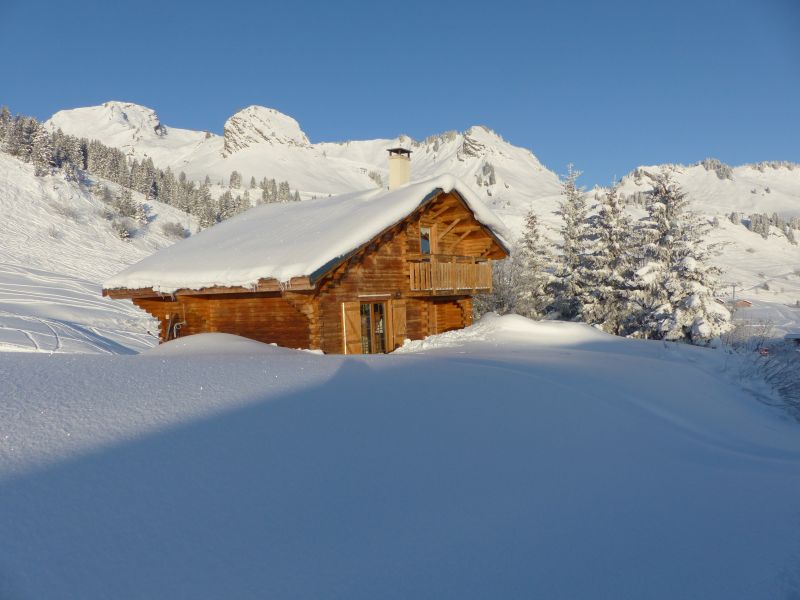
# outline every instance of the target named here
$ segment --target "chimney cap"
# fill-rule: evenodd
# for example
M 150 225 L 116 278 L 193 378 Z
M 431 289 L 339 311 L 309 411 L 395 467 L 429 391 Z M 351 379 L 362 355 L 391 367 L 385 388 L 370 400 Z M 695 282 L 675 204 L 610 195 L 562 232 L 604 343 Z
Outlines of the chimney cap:
M 400 147 L 395 147 L 397 148 L 393 148 L 387 149 L 390 155 L 395 154 L 402 155 L 404 154 L 409 156 L 409 158 L 412 151 L 408 149 Z

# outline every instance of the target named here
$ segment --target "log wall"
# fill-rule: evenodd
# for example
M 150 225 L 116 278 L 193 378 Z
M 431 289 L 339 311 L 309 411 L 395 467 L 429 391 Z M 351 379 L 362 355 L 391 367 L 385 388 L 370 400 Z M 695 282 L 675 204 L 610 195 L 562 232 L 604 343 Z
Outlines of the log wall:
M 282 297 L 278 294 L 254 294 L 243 294 L 199 296 L 179 296 L 174 301 L 159 299 L 133 299 L 134 303 L 160 320 L 160 340 L 166 340 L 167 334 L 166 328 L 171 316 L 177 314 L 177 320 L 184 323 L 180 329 L 180 337 L 205 332 L 221 332 L 239 335 L 267 343 L 272 343 L 291 348 L 313 348 L 315 339 L 311 331 L 311 322 L 316 313 L 316 304 L 311 297 L 300 296 Z

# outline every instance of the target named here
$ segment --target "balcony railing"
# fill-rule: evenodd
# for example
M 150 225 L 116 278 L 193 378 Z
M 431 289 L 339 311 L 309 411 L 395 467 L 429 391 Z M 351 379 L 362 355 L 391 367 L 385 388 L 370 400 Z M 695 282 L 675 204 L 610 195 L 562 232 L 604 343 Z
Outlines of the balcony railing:
M 487 292 L 491 290 L 492 284 L 492 274 L 490 261 L 464 256 L 438 255 L 423 255 L 409 260 L 410 272 L 410 287 L 412 291 L 435 293 L 454 293 Z

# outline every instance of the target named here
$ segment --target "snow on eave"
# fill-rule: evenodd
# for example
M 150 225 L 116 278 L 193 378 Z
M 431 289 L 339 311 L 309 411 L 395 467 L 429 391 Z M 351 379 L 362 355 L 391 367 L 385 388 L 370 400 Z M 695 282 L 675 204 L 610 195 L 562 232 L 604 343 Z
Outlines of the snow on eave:
M 259 206 L 152 255 L 104 282 L 104 290 L 152 290 L 157 293 L 170 294 L 177 291 L 235 287 L 253 289 L 263 280 L 290 281 L 294 278 L 307 277 L 316 280 L 387 230 L 395 226 L 439 194 L 453 192 L 458 195 L 476 219 L 496 241 L 505 253 L 509 253 L 509 234 L 503 222 L 462 182 L 449 174 L 418 182 L 414 182 L 392 190 L 375 189 L 289 204 L 273 204 Z

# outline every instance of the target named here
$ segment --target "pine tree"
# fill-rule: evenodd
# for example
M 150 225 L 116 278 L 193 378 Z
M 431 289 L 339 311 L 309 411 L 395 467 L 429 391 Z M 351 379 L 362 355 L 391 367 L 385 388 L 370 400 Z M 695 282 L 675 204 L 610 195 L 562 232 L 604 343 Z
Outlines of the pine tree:
M 167 167 L 164 171 L 160 173 L 159 191 L 158 196 L 159 201 L 172 205 L 176 204 L 177 190 L 177 183 L 170 167 Z
M 208 185 L 204 183 L 197 191 L 195 195 L 195 200 L 192 213 L 198 217 L 200 228 L 206 228 L 212 226 L 218 221 L 218 212 L 210 192 Z
M 233 196 L 230 190 L 227 190 L 222 193 L 218 199 L 218 208 L 219 220 L 223 221 L 235 215 L 236 213 L 236 209 Z
M 123 188 L 118 201 L 118 207 L 120 212 L 123 216 L 132 217 L 135 213 L 135 208 L 131 190 L 128 188 Z
M 294 202 L 300 202 L 301 200 L 301 198 L 298 190 L 295 190 L 292 200 Z
M 554 285 L 556 309 L 562 319 L 571 320 L 581 319 L 583 304 L 589 291 L 588 275 L 585 260 L 589 240 L 587 223 L 588 209 L 585 202 L 583 190 L 578 188 L 576 182 L 580 174 L 570 163 L 567 176 L 562 185 L 562 199 L 558 214 L 563 218 L 561 254 Z
M 4 141 L 7 135 L 11 125 L 12 121 L 12 117 L 9 110 L 7 106 L 3 105 L 5 106 L 0 107 L 0 149 L 2 149 L 4 145 Z
M 250 185 L 250 189 L 254 189 L 257 187 L 256 180 L 254 176 L 251 176 Z
M 272 203 L 278 201 L 278 190 L 275 178 L 270 179 L 267 185 L 267 202 Z
M 30 157 L 35 169 L 36 176 L 42 176 L 50 173 L 55 164 L 54 161 L 54 152 L 51 134 L 42 126 L 37 126 L 33 137 Z
M 20 136 L 20 154 L 18 155 L 24 162 L 31 162 L 31 155 L 33 151 L 34 139 L 39 128 L 39 125 L 35 118 L 27 117 L 23 117 L 21 120 L 21 127 L 19 132 Z
M 605 331 L 616 334 L 621 332 L 629 311 L 629 296 L 631 292 L 628 282 L 632 276 L 630 245 L 631 222 L 625 213 L 616 187 L 612 187 L 608 192 L 598 198 L 598 213 L 589 220 L 588 236 L 591 241 L 585 262 L 589 285 L 589 293 L 585 294 L 582 310 L 582 318 L 585 322 L 602 326 Z
M 538 219 L 532 208 L 526 216 L 524 229 L 518 246 L 512 254 L 511 260 L 517 263 L 517 268 L 511 266 L 511 272 L 517 274 L 513 283 L 516 294 L 515 312 L 526 317 L 538 319 L 546 315 L 549 308 L 553 305 L 554 301 L 552 294 L 552 255 L 548 247 L 549 243 L 542 238 L 539 227 Z
M 231 172 L 229 179 L 229 187 L 235 189 L 240 189 L 242 182 L 242 175 L 235 170 Z
M 667 173 L 654 176 L 653 192 L 647 207 L 648 215 L 641 222 L 639 229 L 643 246 L 643 264 L 635 273 L 636 292 L 631 296 L 638 306 L 634 329 L 630 333 L 639 337 L 686 341 L 694 343 L 703 343 L 724 333 L 730 326 L 730 316 L 727 310 L 714 299 L 719 270 L 707 263 L 713 249 L 705 242 L 710 226 L 688 211 L 688 197 L 671 180 Z
M 156 182 L 157 178 L 157 171 L 151 158 L 147 157 L 142 161 L 140 169 L 139 187 L 137 189 L 140 193 L 144 194 L 147 199 L 155 199 L 158 195 L 158 191 Z
M 277 197 L 276 201 L 280 203 L 287 203 L 291 201 L 291 192 L 289 184 L 287 181 L 283 181 L 278 185 Z

